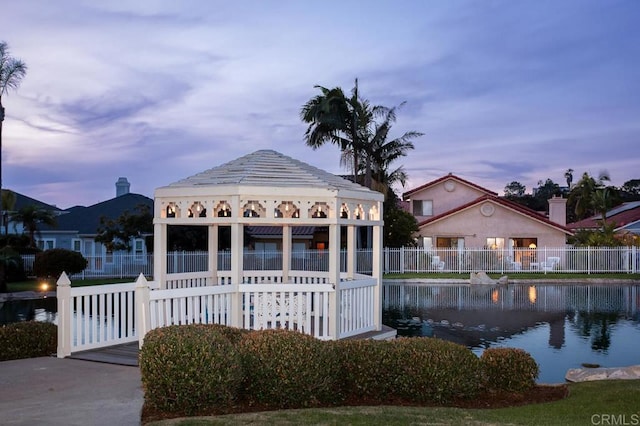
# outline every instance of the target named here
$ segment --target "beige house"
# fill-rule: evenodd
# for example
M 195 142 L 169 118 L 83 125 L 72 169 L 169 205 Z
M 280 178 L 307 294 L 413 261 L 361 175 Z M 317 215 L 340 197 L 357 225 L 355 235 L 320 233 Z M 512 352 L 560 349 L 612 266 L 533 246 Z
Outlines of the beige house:
M 545 247 L 565 247 L 566 237 L 573 233 L 566 226 L 566 198 L 554 197 L 549 200 L 549 217 L 498 196 L 498 194 L 452 174 L 450 174 L 403 193 L 403 198 L 409 205 L 410 210 L 418 220 L 419 228 L 417 235 L 420 244 L 427 249 L 439 250 L 473 248 L 491 248 L 505 253 L 520 266 L 529 267 L 531 263 L 537 263 L 536 250 Z

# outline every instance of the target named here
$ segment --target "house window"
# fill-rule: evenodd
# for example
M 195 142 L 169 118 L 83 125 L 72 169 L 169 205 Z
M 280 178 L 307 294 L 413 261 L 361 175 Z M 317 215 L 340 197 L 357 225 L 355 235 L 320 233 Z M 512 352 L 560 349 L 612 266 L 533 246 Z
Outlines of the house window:
M 493 250 L 500 250 L 504 249 L 504 238 L 492 237 L 490 237 L 486 239 L 486 247 L 487 247 Z
M 433 200 L 413 200 L 413 212 L 414 216 L 433 216 Z
M 456 249 L 464 247 L 464 238 L 452 237 L 436 237 L 436 244 L 437 248 L 456 248 Z
M 42 251 L 47 250 L 55 248 L 55 244 L 56 240 L 54 239 L 41 239 L 37 241 L 38 249 L 39 247 Z
M 422 247 L 423 247 L 425 252 L 427 251 L 431 251 L 433 248 L 433 238 L 431 237 L 422 237 Z
M 145 249 L 144 244 L 144 240 L 140 239 L 135 239 L 134 242 L 134 255 L 136 260 L 143 260 Z
M 82 241 L 79 239 L 72 239 L 71 248 L 71 250 L 77 252 L 81 252 L 82 250 Z

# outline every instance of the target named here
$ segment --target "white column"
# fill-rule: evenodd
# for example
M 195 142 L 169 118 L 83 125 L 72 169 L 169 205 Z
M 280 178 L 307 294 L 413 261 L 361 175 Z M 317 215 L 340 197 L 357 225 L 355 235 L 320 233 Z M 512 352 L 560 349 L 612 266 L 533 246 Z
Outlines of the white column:
M 328 249 L 329 253 L 329 283 L 333 284 L 335 291 L 330 294 L 329 303 L 329 336 L 337 340 L 340 334 L 341 311 L 340 298 L 340 226 L 337 224 L 331 224 L 329 227 L 329 244 Z
M 357 227 L 354 225 L 348 225 L 347 230 L 347 250 L 346 254 L 347 258 L 347 276 L 349 279 L 353 279 L 355 275 L 356 267 L 357 248 L 356 241 L 356 233 Z
M 383 265 L 383 261 L 382 257 L 383 253 L 383 229 L 382 225 L 373 226 L 372 251 L 372 276 L 377 282 L 374 297 L 373 310 L 374 308 L 374 319 L 376 326 L 376 330 L 382 330 L 382 285 Z
M 231 325 L 240 328 L 242 327 L 242 296 L 239 291 L 239 285 L 242 284 L 243 276 L 243 255 L 244 251 L 243 242 L 243 225 L 239 223 L 233 223 L 231 226 L 231 283 L 234 291 L 232 295 L 232 312 Z
M 63 358 L 71 355 L 72 330 L 71 323 L 72 312 L 71 307 L 71 283 L 65 272 L 63 272 L 57 282 L 56 296 L 57 300 L 58 329 L 57 336 L 57 358 Z
M 291 254 L 292 248 L 291 227 L 288 225 L 283 225 L 282 230 L 282 282 L 287 284 L 289 281 L 289 274 L 291 266 Z
M 167 248 L 167 225 L 163 223 L 154 223 L 154 274 L 153 278 L 158 284 L 157 288 L 166 289 L 166 278 L 167 270 L 166 266 Z
M 218 236 L 219 228 L 217 224 L 212 224 L 214 225 L 209 225 L 208 230 L 209 235 L 208 242 L 208 273 L 212 280 L 211 285 L 217 285 L 218 281 Z

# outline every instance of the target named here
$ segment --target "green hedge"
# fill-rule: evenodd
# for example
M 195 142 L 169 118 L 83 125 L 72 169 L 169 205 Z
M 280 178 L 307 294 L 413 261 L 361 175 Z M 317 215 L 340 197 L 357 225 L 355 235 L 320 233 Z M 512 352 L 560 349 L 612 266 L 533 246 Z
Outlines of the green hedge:
M 232 412 L 243 406 L 264 409 L 296 408 L 356 403 L 380 404 L 385 403 L 440 404 L 476 397 L 483 389 L 517 391 L 525 390 L 534 385 L 539 369 L 529 354 L 521 350 L 487 349 L 480 360 L 472 351 L 461 345 L 435 338 L 401 338 L 390 341 L 350 340 L 327 342 L 294 331 L 282 330 L 247 331 L 215 325 L 185 325 L 156 329 L 147 334 L 139 357 L 146 401 L 151 408 L 172 413 L 196 414 Z
M 9 324 L 0 327 L 0 361 L 47 356 L 55 354 L 57 350 L 57 326 L 51 323 L 34 321 L 27 321 Z
M 529 353 L 521 349 L 509 348 L 488 348 L 483 353 L 480 359 L 486 389 L 491 390 L 502 390 L 518 392 L 530 389 L 535 385 L 535 381 L 539 373 L 539 366 Z
M 191 325 L 187 326 L 171 326 L 152 330 L 145 337 L 139 360 L 146 402 L 153 408 L 164 411 L 192 415 L 214 407 L 219 410 L 231 407 L 239 393 L 244 375 L 241 364 L 241 358 L 236 344 L 232 343 L 235 331 L 214 325 Z

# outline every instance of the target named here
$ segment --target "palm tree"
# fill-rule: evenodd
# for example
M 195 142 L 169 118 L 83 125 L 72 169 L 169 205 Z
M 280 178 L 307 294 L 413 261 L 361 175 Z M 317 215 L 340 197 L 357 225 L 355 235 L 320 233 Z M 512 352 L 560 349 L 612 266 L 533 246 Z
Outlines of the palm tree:
M 41 224 L 45 224 L 51 226 L 56 226 L 56 221 L 54 213 L 48 210 L 41 209 L 33 205 L 25 206 L 11 215 L 11 221 L 22 223 L 23 227 L 28 233 L 31 247 L 36 247 L 35 236 L 39 231 L 37 227 Z
M 371 139 L 367 145 L 367 159 L 366 164 L 371 166 L 371 171 L 376 184 L 378 186 L 377 190 L 387 195 L 389 190 L 393 184 L 398 183 L 404 186 L 407 179 L 407 175 L 402 166 L 391 171 L 391 164 L 401 157 L 407 156 L 408 151 L 415 149 L 411 140 L 423 135 L 421 132 L 411 131 L 406 132 L 401 136 L 392 140 L 388 140 L 389 133 L 392 126 L 396 119 L 396 113 L 397 109 L 403 106 L 404 101 L 400 106 L 386 109 L 383 121 L 375 125 L 375 130 Z M 367 173 L 371 172 L 367 169 Z
M 301 109 L 300 116 L 302 121 L 309 124 L 304 137 L 307 145 L 316 149 L 328 142 L 338 145 L 343 153 L 350 152 L 353 163 L 354 182 L 357 182 L 357 174 L 360 168 L 360 157 L 366 146 L 366 134 L 375 114 L 382 107 L 371 107 L 368 101 L 359 98 L 358 89 L 358 82 L 356 78 L 351 97 L 347 97 L 340 87 L 329 89 L 322 86 L 314 86 L 320 90 L 321 94 L 314 97 L 304 104 Z
M 1 219 L 4 225 L 4 231 L 5 235 L 8 235 L 8 227 L 9 223 L 8 216 L 8 212 L 14 210 L 16 201 L 16 196 L 15 192 L 8 190 L 1 190 L 1 211 L 5 213 Z
M 7 43 L 3 41 L 0 44 L 0 192 L 2 188 L 2 127 L 5 115 L 5 110 L 2 104 L 2 95 L 8 93 L 9 89 L 17 90 L 26 73 L 27 68 L 24 62 L 14 58 L 9 55 L 9 49 Z M 3 217 L 2 210 L 0 210 L 0 217 Z
M 608 172 L 600 172 L 597 180 L 585 172 L 580 179 L 572 189 L 569 195 L 568 203 L 575 206 L 574 211 L 578 220 L 591 216 L 595 213 L 593 196 L 594 197 L 596 190 L 605 188 L 605 182 L 611 181 Z
M 566 170 L 564 176 L 566 180 L 567 184 L 568 190 L 571 190 L 571 186 L 573 179 L 573 174 L 574 170 L 570 168 Z

